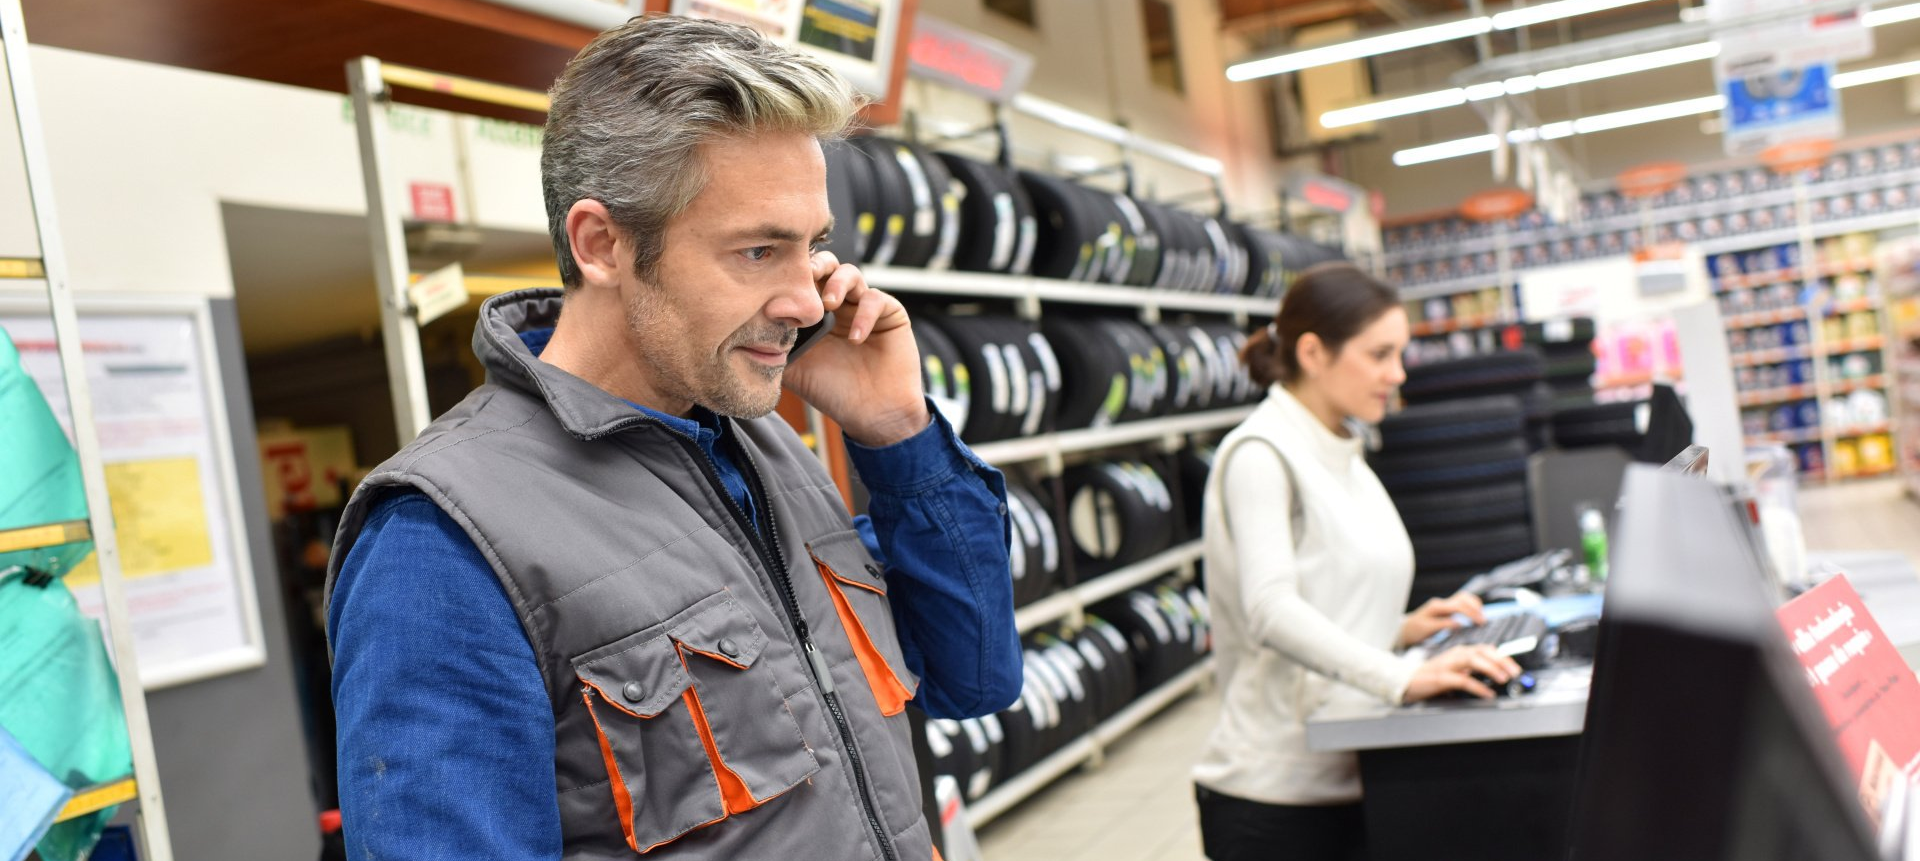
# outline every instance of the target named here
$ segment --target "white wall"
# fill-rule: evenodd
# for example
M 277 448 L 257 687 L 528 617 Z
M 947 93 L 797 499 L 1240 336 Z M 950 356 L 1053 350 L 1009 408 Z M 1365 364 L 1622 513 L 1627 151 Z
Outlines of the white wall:
M 220 205 L 224 202 L 338 214 L 365 213 L 356 132 L 347 101 L 342 95 L 38 46 L 31 51 L 40 97 L 55 196 L 73 287 L 82 291 L 232 296 L 233 286 Z M 538 143 L 523 127 L 412 109 L 397 109 L 392 137 L 398 189 L 416 180 L 452 185 L 459 207 L 475 206 L 479 222 L 489 226 L 536 231 L 545 229 L 538 193 Z M 34 247 L 17 149 L 0 147 L 0 152 L 0 253 L 32 255 Z M 457 153 L 460 145 L 467 147 L 474 188 L 464 187 Z

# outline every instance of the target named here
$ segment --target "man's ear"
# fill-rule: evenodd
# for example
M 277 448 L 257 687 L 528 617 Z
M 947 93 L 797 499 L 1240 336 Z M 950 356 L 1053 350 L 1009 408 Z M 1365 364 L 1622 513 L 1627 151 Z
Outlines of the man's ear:
M 572 256 L 581 274 L 582 287 L 615 283 L 621 274 L 631 268 L 631 256 L 621 233 L 604 204 L 594 199 L 582 199 L 575 202 L 567 213 L 565 225 Z

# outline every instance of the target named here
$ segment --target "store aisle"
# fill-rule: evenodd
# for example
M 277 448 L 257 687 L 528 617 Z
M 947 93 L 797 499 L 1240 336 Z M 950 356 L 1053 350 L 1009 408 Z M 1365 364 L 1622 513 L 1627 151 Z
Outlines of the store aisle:
M 1111 747 L 1101 767 L 1084 768 L 1060 780 L 986 826 L 979 836 L 985 861 L 1202 861 L 1196 815 L 1188 768 L 1219 713 L 1215 689 L 1210 684 L 1180 700 Z
M 1031 798 L 983 829 L 979 836 L 985 861 L 1202 861 L 1188 767 L 1219 711 L 1215 692 L 1210 687 L 1189 695 L 1115 745 L 1103 767 L 1081 769 Z M 1920 505 L 1905 495 L 1899 481 L 1888 479 L 1802 488 L 1800 503 L 1808 544 L 1812 550 L 1876 550 L 1904 552 L 1920 570 Z

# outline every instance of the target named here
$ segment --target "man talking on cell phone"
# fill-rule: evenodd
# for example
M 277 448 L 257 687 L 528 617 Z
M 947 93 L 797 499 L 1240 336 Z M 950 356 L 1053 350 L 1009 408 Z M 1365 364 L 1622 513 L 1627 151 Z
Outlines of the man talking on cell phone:
M 604 33 L 572 60 L 553 89 L 542 160 L 545 200 L 564 289 L 507 293 L 484 304 L 473 342 L 488 381 L 365 479 L 343 514 L 328 588 L 344 838 L 354 859 L 615 859 L 656 852 L 671 859 L 932 859 L 905 708 L 955 718 L 998 711 L 1020 694 L 1020 646 L 1013 626 L 1003 479 L 959 442 L 922 393 L 917 348 L 902 304 L 817 247 L 831 230 L 821 143 L 842 134 L 861 103 L 826 67 L 735 25 L 650 16 Z M 871 494 L 870 517 L 851 518 L 826 470 L 773 410 L 784 386 L 844 427 L 851 459 Z M 836 311 L 830 334 L 789 366 L 796 333 Z

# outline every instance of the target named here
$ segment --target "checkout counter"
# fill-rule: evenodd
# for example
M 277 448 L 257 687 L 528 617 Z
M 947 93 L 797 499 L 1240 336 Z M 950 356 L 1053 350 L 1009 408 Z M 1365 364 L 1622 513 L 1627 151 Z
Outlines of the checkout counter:
M 1539 684 L 1531 694 L 1488 701 L 1436 701 L 1397 707 L 1344 703 L 1327 706 L 1307 721 L 1307 745 L 1315 751 L 1356 751 L 1361 771 L 1370 855 L 1376 861 L 1471 859 L 1478 861 L 1545 861 L 1566 858 L 1580 739 L 1586 713 L 1591 664 L 1553 667 L 1533 672 Z M 1920 575 L 1904 555 L 1889 553 L 1815 553 L 1809 561 L 1821 577 L 1844 571 L 1879 624 L 1910 665 L 1920 669 Z

